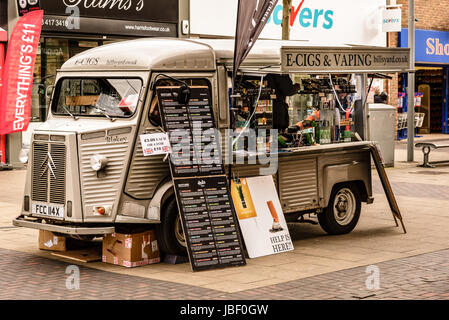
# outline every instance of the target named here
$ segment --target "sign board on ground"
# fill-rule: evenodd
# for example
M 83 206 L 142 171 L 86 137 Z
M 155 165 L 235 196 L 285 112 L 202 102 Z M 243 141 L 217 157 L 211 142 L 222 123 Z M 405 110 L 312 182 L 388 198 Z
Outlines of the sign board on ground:
M 247 250 L 250 258 L 254 258 L 267 255 L 290 251 L 294 249 L 286 222 L 272 176 L 260 176 L 258 177 L 235 179 L 231 182 L 231 194 L 239 221 L 240 226 Z
M 210 88 L 206 87 L 192 86 L 190 100 L 187 105 L 180 104 L 176 99 L 179 87 L 156 87 L 163 128 L 168 133 L 172 151 L 170 155 L 170 167 L 187 247 L 192 270 L 196 271 L 218 267 L 245 265 L 245 261 L 240 233 L 221 156 L 220 144 L 215 126 L 211 102 Z

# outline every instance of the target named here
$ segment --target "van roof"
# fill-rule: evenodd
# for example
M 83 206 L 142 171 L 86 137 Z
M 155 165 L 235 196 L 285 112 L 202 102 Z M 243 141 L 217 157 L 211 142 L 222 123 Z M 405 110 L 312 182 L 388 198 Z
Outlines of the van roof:
M 215 69 L 215 54 L 211 47 L 206 44 L 195 42 L 188 40 L 172 38 L 146 38 L 140 39 L 117 42 L 93 48 L 76 55 L 65 62 L 60 69 L 64 71 L 101 70 L 163 70 L 176 69 L 211 70 Z
M 66 71 L 99 70 L 200 70 L 215 70 L 216 62 L 232 64 L 234 50 L 234 39 L 190 39 L 168 38 L 145 38 L 141 39 L 117 42 L 97 47 L 83 52 L 71 58 L 62 65 L 61 70 Z M 263 59 L 263 64 L 280 62 L 280 47 L 285 46 L 296 46 L 300 47 L 323 46 L 303 41 L 258 40 L 250 52 L 243 65 L 250 63 L 261 63 Z

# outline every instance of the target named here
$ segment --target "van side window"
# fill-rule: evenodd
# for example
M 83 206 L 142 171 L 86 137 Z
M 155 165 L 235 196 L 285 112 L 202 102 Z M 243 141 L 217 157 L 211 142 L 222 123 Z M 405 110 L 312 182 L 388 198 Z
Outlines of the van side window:
M 159 107 L 157 95 L 155 94 L 151 103 L 149 113 L 149 120 L 152 125 L 158 127 L 162 125 L 160 116 L 160 112 Z
M 159 106 L 157 97 L 156 92 L 154 92 L 149 111 L 149 115 L 148 115 L 150 123 L 154 126 L 158 127 L 162 125 L 161 121 L 160 114 Z M 185 79 L 179 78 L 190 86 L 208 86 L 211 90 L 211 86 L 210 82 L 206 79 L 199 78 L 195 79 Z M 172 86 L 179 86 L 180 84 L 179 82 L 171 79 L 161 79 L 156 82 L 155 88 L 159 87 Z

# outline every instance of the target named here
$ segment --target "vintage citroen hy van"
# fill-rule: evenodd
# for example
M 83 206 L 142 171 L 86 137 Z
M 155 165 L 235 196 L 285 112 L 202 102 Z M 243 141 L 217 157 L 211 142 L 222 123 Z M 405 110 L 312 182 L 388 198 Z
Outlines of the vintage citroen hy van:
M 173 188 L 169 165 L 162 155 L 144 156 L 139 135 L 160 132 L 162 128 L 150 120 L 150 110 L 155 93 L 153 83 L 171 77 L 182 80 L 190 85 L 209 86 L 216 125 L 220 131 L 230 127 L 229 88 L 229 73 L 232 69 L 233 41 L 162 39 L 152 38 L 115 43 L 88 50 L 70 59 L 58 71 L 46 122 L 33 132 L 30 147 L 22 210 L 20 214 L 12 223 L 17 226 L 46 230 L 78 238 L 90 238 L 123 230 L 132 230 L 155 224 L 159 244 L 163 252 L 176 254 L 185 252 L 185 241 Z M 277 169 L 273 174 L 284 213 L 288 221 L 300 221 L 304 214 L 317 214 L 320 225 L 330 234 L 348 233 L 356 226 L 361 210 L 361 202 L 373 202 L 369 142 L 360 141 L 327 145 L 305 147 L 279 154 Z M 280 66 L 280 42 L 273 42 L 268 46 L 260 39 L 242 65 L 261 70 L 267 66 Z M 232 165 L 233 176 L 248 177 L 259 175 L 260 164 Z

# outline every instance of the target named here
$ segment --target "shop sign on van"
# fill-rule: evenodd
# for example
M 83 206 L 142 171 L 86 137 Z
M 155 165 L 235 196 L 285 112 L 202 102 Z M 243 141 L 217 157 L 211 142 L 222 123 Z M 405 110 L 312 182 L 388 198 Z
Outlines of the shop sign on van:
M 281 47 L 281 72 L 309 73 L 318 72 L 331 72 L 335 73 L 356 72 L 406 72 L 409 68 L 410 52 L 410 48 L 384 48 L 366 47 L 362 48 L 356 47 L 352 48 L 310 47 Z
M 399 32 L 401 31 L 402 21 L 402 11 L 399 7 L 398 9 L 387 9 L 383 10 L 382 15 L 382 32 Z

